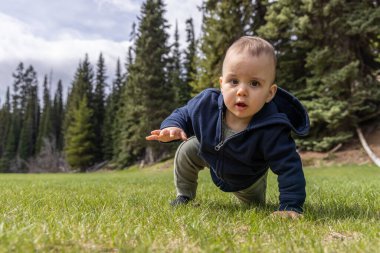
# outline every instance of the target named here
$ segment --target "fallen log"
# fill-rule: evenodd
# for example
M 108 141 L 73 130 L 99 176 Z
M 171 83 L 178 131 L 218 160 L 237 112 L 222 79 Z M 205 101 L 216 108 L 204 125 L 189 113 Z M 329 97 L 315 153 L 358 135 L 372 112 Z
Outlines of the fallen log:
M 327 152 L 330 154 L 334 153 L 338 150 L 343 146 L 342 143 L 339 143 L 338 145 L 329 151 Z
M 367 143 L 367 142 L 364 137 L 360 128 L 358 127 L 357 126 L 356 131 L 359 137 L 361 143 L 363 147 L 367 154 L 374 163 L 379 167 L 380 167 L 380 158 L 376 156 L 376 155 L 371 149 Z

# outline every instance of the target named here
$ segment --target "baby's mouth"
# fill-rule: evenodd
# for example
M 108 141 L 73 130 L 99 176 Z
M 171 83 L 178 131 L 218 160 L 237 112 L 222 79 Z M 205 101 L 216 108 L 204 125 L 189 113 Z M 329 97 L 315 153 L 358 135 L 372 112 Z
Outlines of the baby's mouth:
M 247 107 L 247 104 L 246 104 L 242 102 L 239 102 L 234 105 L 240 109 L 243 109 Z

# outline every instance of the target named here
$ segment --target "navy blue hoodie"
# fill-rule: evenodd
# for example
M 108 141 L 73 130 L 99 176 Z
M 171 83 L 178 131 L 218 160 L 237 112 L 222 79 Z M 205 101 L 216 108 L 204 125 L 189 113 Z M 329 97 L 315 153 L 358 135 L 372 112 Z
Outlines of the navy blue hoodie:
M 215 185 L 225 192 L 232 192 L 242 190 L 250 186 L 266 173 L 269 167 L 278 177 L 280 210 L 293 210 L 301 213 L 306 196 L 305 189 L 305 180 L 301 160 L 296 150 L 296 146 L 290 134 L 292 129 L 296 134 L 303 136 L 309 132 L 309 119 L 306 111 L 299 101 L 285 90 L 278 88 L 276 95 L 271 102 L 265 104 L 261 110 L 253 116 L 248 126 L 245 130 L 223 140 L 222 120 L 226 109 L 221 92 L 217 89 L 206 89 L 188 102 L 185 106 L 177 109 L 161 123 L 161 129 L 174 126 L 183 129 L 188 137 L 195 135 L 200 143 L 199 155 L 210 165 L 211 176 Z

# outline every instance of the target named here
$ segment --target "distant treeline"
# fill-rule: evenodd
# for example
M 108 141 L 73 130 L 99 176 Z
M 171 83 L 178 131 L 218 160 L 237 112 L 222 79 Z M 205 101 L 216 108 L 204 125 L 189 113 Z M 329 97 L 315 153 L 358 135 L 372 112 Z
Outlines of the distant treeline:
M 175 147 L 171 144 L 164 145 L 145 141 L 145 137 L 153 129 L 159 128 L 160 122 L 175 108 L 186 103 L 190 98 L 206 87 L 219 87 L 218 81 L 225 51 L 232 42 L 243 35 L 258 35 L 270 41 L 276 47 L 278 58 L 276 83 L 299 97 L 309 112 L 311 123 L 311 133 L 307 138 L 297 139 L 298 149 L 324 151 L 353 138 L 355 127 L 368 121 L 380 120 L 380 84 L 377 77 L 380 73 L 380 1 L 375 0 L 353 1 L 320 0 L 272 1 L 218 0 L 204 1 L 200 9 L 203 14 L 202 33 L 199 39 L 195 37 L 192 18 L 186 20 L 186 45 L 180 46 L 178 29 L 176 25 L 173 43 L 169 45 L 168 23 L 165 17 L 165 3 L 159 0 L 146 0 L 142 5 L 138 24 L 132 27 L 131 39 L 134 43 L 127 53 L 126 62 L 122 65 L 118 60 L 115 76 L 107 83 L 105 60 L 100 53 L 96 66 L 92 66 L 86 54 L 77 69 L 66 99 L 62 98 L 62 84 L 59 80 L 54 96 L 50 95 L 48 77 L 44 78 L 42 104 L 38 95 L 39 86 L 33 66 L 26 68 L 21 62 L 13 73 L 14 83 L 8 90 L 0 111 L 0 171 L 7 172 L 89 170 L 106 161 L 115 168 L 122 168 L 137 162 L 149 163 L 172 156 Z M 111 92 L 104 92 L 107 86 Z

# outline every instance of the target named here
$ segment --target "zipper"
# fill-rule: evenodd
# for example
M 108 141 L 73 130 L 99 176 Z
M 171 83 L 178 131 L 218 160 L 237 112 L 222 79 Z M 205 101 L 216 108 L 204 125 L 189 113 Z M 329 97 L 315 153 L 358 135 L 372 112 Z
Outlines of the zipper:
M 242 131 L 231 136 L 225 139 L 224 139 L 223 122 L 224 115 L 223 114 L 223 109 L 221 112 L 221 128 L 220 141 L 221 139 L 220 143 L 219 143 L 214 147 L 215 151 L 219 151 L 226 142 L 231 139 L 245 132 L 246 132 L 246 130 Z
M 216 151 L 219 151 L 220 148 L 223 144 L 224 140 L 224 135 L 223 124 L 223 120 L 224 116 L 223 113 L 223 109 L 221 110 L 220 125 L 220 131 L 221 131 L 220 135 L 220 139 L 221 141 L 215 148 Z M 220 147 L 218 147 L 219 145 Z
M 224 139 L 223 120 L 224 116 L 223 113 L 223 109 L 221 112 L 221 124 L 220 143 L 217 144 L 214 148 L 218 153 L 222 147 L 226 142 L 235 137 L 246 132 L 246 130 L 240 132 L 228 137 L 229 138 Z M 216 175 L 221 179 L 224 180 L 223 176 L 222 175 L 222 170 L 224 169 L 220 168 L 220 162 L 221 164 L 220 157 L 221 156 L 223 156 L 223 154 L 218 154 L 219 159 L 217 159 L 215 171 Z M 218 171 L 218 168 L 220 169 Z M 223 162 L 222 165 L 223 167 Z
M 216 147 L 215 145 L 215 150 L 218 151 L 219 151 L 222 146 L 224 145 L 224 141 L 222 140 Z
M 216 145 L 214 149 L 217 151 L 219 151 L 225 143 L 239 135 L 240 135 L 246 132 L 246 130 L 239 132 L 229 137 L 224 140 L 222 138 L 222 141 L 218 144 Z
M 222 140 L 216 147 L 215 145 L 215 149 L 218 153 L 222 147 L 225 143 L 239 135 L 240 135 L 246 132 L 246 130 L 244 130 L 229 137 L 224 140 L 222 138 Z M 216 168 L 215 172 L 220 179 L 224 180 L 224 178 L 222 175 L 223 167 L 223 163 L 221 163 L 220 159 L 221 158 L 217 159 Z M 223 156 L 223 151 L 220 151 L 222 152 L 218 154 L 218 157 Z
M 219 151 L 222 146 L 224 142 L 224 137 L 223 124 L 223 120 L 224 116 L 223 113 L 223 109 L 221 110 L 220 123 L 220 141 L 221 141 L 215 148 L 216 151 Z M 220 158 L 221 160 L 220 154 L 217 154 L 218 158 L 216 162 L 216 165 L 215 172 L 218 177 L 222 179 L 221 170 L 223 169 L 219 168 L 220 166 Z
M 239 135 L 249 131 L 252 129 L 255 129 L 260 128 L 269 124 L 267 123 L 262 124 L 264 123 L 256 125 L 254 127 L 250 129 L 246 129 L 231 136 L 225 139 L 223 137 L 223 128 L 222 131 L 221 138 L 221 142 L 219 143 L 214 147 L 215 151 L 219 151 L 223 146 L 226 142 L 233 138 L 234 138 Z M 223 122 L 222 123 L 223 125 Z

